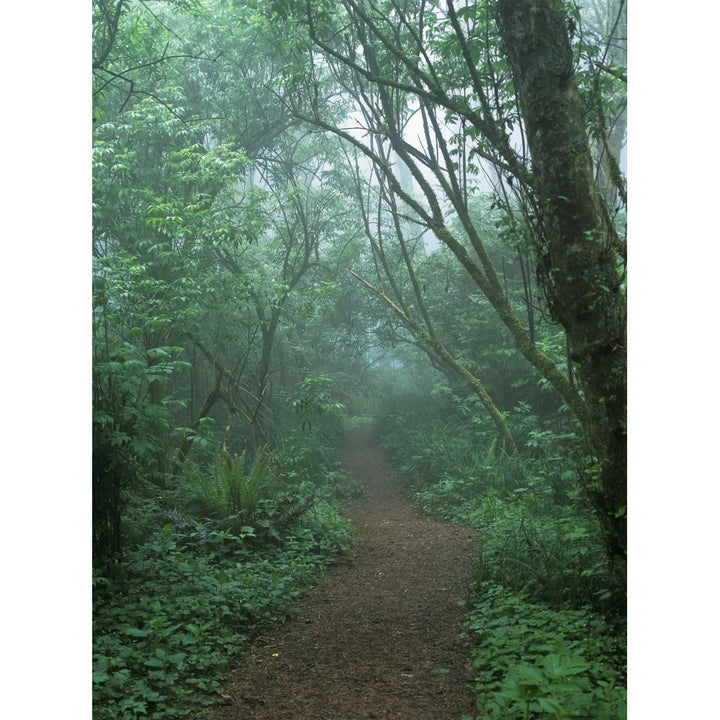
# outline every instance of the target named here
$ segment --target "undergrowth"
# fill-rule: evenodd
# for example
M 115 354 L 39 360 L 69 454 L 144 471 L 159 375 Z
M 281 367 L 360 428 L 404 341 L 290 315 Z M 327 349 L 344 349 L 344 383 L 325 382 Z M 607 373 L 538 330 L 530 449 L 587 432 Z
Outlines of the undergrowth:
M 473 718 L 464 715 L 463 720 L 489 720 L 505 718 L 591 718 L 595 720 L 622 720 L 627 717 L 626 669 L 626 631 L 623 623 L 589 611 L 553 608 L 533 602 L 525 595 L 491 583 L 483 583 L 475 591 L 466 627 L 476 646 L 473 659 L 478 714 Z
M 296 458 L 290 459 L 263 450 L 249 463 L 242 457 L 219 459 L 205 469 L 190 464 L 173 491 L 138 493 L 128 499 L 126 529 L 128 535 L 123 562 L 93 571 L 93 720 L 136 720 L 199 716 L 201 707 L 212 703 L 230 656 L 240 651 L 247 637 L 260 629 L 284 622 L 298 611 L 297 600 L 302 591 L 314 583 L 327 565 L 351 544 L 351 523 L 338 514 L 335 498 L 353 486 L 333 463 L 305 466 Z M 288 478 L 282 468 L 293 465 L 295 474 Z
M 396 412 L 385 418 L 380 429 L 383 447 L 389 452 L 411 498 L 426 513 L 473 527 L 479 536 L 475 566 L 475 584 L 467 605 L 467 636 L 473 640 L 478 716 L 463 720 L 490 720 L 494 718 L 592 718 L 600 720 L 620 720 L 626 717 L 626 653 L 625 588 L 607 566 L 599 524 L 579 489 L 585 463 L 581 443 L 566 429 L 555 431 L 523 408 L 518 409 L 521 451 L 510 456 L 498 445 L 493 432 L 476 416 L 470 424 L 463 418 L 427 412 L 427 403 L 423 413 Z

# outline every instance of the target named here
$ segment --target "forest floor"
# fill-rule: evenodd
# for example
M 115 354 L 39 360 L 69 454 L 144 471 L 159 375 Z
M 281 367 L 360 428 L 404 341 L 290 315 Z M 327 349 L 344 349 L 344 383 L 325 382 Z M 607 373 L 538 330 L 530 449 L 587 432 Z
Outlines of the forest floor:
M 236 720 L 247 718 L 270 720 L 363 720 L 382 717 L 409 720 L 458 720 L 463 713 L 474 716 L 475 701 L 471 686 L 470 647 L 461 639 L 463 612 L 460 602 L 468 596 L 475 539 L 472 529 L 423 516 L 402 494 L 392 475 L 388 459 L 373 441 L 370 431 L 360 430 L 350 435 L 343 453 L 343 463 L 365 490 L 361 498 L 345 503 L 342 512 L 352 520 L 357 532 L 353 548 L 327 571 L 326 579 L 301 600 L 301 615 L 263 636 L 257 637 L 231 668 L 221 701 L 212 708 L 207 720 Z

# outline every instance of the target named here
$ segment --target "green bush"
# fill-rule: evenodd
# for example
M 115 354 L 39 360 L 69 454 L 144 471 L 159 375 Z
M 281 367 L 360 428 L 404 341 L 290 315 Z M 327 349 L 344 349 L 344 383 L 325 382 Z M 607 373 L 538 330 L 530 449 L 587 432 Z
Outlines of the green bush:
M 307 430 L 290 433 L 280 444 L 275 455 L 278 467 L 287 484 L 309 481 L 313 483 L 322 495 L 339 499 L 346 499 L 358 497 L 362 494 L 362 490 L 354 477 L 346 472 L 336 457 L 335 448 L 325 442 L 322 432 L 315 427 Z
M 463 434 L 450 436 L 441 433 L 404 432 L 413 444 L 408 449 L 408 457 L 400 469 L 414 500 L 424 511 L 437 517 L 468 524 L 477 530 L 480 537 L 478 571 L 481 580 L 490 580 L 527 594 L 536 601 L 577 608 L 589 605 L 604 611 L 620 608 L 624 601 L 624 592 L 606 569 L 600 529 L 595 518 L 577 497 L 577 473 L 571 460 L 560 461 L 556 458 L 534 458 L 520 454 L 508 455 L 494 441 L 482 450 L 471 446 Z
M 520 504 L 502 503 L 497 506 L 494 518 L 477 524 L 481 532 L 480 549 L 478 560 L 478 575 L 481 580 L 490 580 L 527 595 L 537 602 L 545 602 L 557 607 L 581 608 L 589 605 L 599 611 L 616 610 L 624 600 L 622 589 L 614 586 L 613 578 L 608 570 L 597 524 L 593 516 L 581 516 L 568 507 L 560 517 L 535 516 Z
M 191 460 L 186 461 L 183 467 L 183 474 L 189 486 L 194 493 L 198 511 L 201 516 L 218 520 L 224 524 L 226 529 L 236 534 L 244 527 L 251 526 L 255 523 L 261 503 L 267 501 L 274 506 L 280 489 L 280 480 L 273 466 L 273 458 L 268 449 L 264 448 L 258 451 L 253 461 L 247 469 L 244 455 L 230 457 L 226 452 L 220 451 L 216 454 L 214 465 L 205 472 Z

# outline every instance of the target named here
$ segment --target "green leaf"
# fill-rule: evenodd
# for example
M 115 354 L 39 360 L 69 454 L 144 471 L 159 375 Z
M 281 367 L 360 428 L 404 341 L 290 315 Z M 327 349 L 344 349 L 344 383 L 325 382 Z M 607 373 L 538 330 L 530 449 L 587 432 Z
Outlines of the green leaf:
M 582 673 L 586 671 L 590 668 L 590 664 L 584 661 L 583 658 L 577 655 L 567 654 L 560 655 L 551 653 L 543 658 L 542 663 L 547 673 L 553 677 L 559 678 L 570 675 L 574 675 Z
M 133 627 L 127 627 L 122 629 L 123 633 L 132 637 L 138 637 L 136 638 L 146 637 L 150 634 L 150 630 L 146 629 L 140 629 Z
M 564 717 L 562 706 L 554 698 L 541 697 L 536 700 L 541 709 L 546 712 L 554 715 L 559 718 Z
M 181 652 L 176 652 L 175 654 L 169 655 L 167 659 L 170 663 L 175 664 L 179 664 L 187 657 L 187 653 Z

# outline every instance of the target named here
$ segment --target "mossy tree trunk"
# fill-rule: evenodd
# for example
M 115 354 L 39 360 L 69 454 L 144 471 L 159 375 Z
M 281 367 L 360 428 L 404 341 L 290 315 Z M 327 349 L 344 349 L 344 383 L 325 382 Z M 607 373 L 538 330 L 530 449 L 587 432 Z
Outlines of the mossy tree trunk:
M 555 388 L 584 427 L 598 464 L 584 483 L 604 528 L 609 557 L 622 568 L 626 554 L 626 318 L 624 272 L 625 250 L 606 207 L 603 183 L 596 182 L 588 128 L 592 114 L 602 111 L 605 100 L 598 85 L 595 99 L 580 96 L 570 33 L 575 20 L 565 14 L 570 6 L 557 0 L 496 0 L 491 3 L 424 2 L 401 4 L 387 0 L 345 0 L 335 5 L 338 21 L 325 0 L 305 0 L 304 7 L 312 53 L 322 52 L 334 84 L 337 79 L 362 111 L 361 123 L 368 136 L 388 144 L 414 178 L 415 193 L 407 193 L 399 170 L 366 141 L 317 112 L 318 102 L 293 95 L 288 99 L 296 118 L 335 133 L 363 154 L 416 221 L 450 249 L 481 290 L 511 334 L 518 350 Z M 553 319 L 563 326 L 579 389 L 554 360 L 542 352 L 509 303 L 468 204 L 467 161 L 489 165 L 527 210 L 525 226 L 534 236 L 538 280 Z M 404 135 L 404 111 L 410 109 L 421 119 L 420 142 L 409 142 Z M 618 186 L 624 204 L 624 182 L 616 165 L 608 180 Z M 310 75 L 321 86 L 323 64 L 314 64 Z M 576 46 L 585 63 L 596 61 L 594 54 Z M 518 130 L 515 98 L 522 114 L 522 130 Z M 469 148 L 467 156 L 458 157 L 455 147 Z M 602 122 L 595 122 L 595 135 L 607 129 Z M 453 136 L 449 118 L 462 128 Z M 514 200 L 505 199 L 509 213 L 514 212 Z M 528 167 L 525 137 L 533 167 Z M 454 232 L 456 217 L 463 231 Z M 611 153 L 611 141 L 602 145 Z
M 499 0 L 497 8 L 504 49 L 511 66 L 533 160 L 533 187 L 539 201 L 541 233 L 536 240 L 540 276 L 552 316 L 564 327 L 587 405 L 587 433 L 598 460 L 598 480 L 587 485 L 603 524 L 610 557 L 624 563 L 626 546 L 626 310 L 622 256 L 623 249 L 609 219 L 594 177 L 583 106 L 574 77 L 573 60 L 564 8 L 558 0 Z

